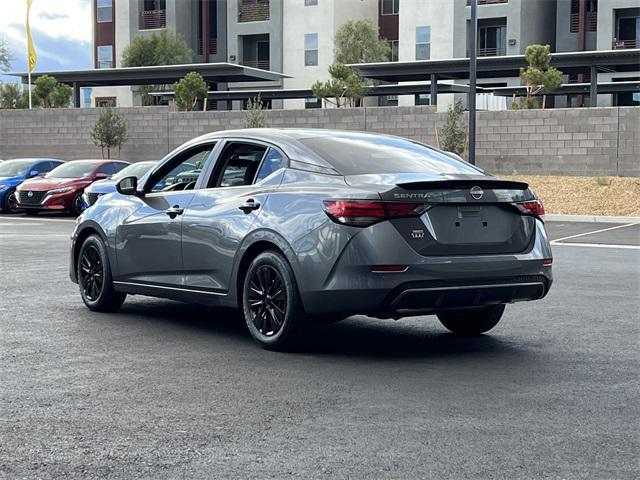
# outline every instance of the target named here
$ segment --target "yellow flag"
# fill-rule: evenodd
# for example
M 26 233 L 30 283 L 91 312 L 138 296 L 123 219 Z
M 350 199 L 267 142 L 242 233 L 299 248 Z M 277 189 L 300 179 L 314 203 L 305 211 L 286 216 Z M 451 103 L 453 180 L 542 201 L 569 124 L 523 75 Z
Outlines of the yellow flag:
M 37 62 L 37 56 L 31 35 L 29 23 L 29 13 L 32 2 L 32 0 L 27 0 L 27 6 L 26 29 L 27 38 L 28 56 L 28 71 L 31 72 L 34 70 Z

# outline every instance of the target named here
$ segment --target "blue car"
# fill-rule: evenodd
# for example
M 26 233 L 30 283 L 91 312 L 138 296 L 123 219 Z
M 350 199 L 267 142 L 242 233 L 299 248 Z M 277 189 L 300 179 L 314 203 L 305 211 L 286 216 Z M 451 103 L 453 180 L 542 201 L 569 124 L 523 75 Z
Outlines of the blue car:
M 120 179 L 133 176 L 140 179 L 159 162 L 154 161 L 145 161 L 132 164 L 108 179 L 97 181 L 93 183 L 85 189 L 83 196 L 83 208 L 85 209 L 91 206 L 97 201 L 99 197 L 116 191 L 116 185 Z M 187 163 L 177 167 L 168 175 L 166 179 L 154 186 L 153 191 L 159 191 L 170 185 L 172 180 L 179 174 L 190 171 L 195 170 L 197 166 Z
M 28 179 L 44 175 L 64 162 L 62 160 L 45 158 L 25 158 L 19 159 L 6 160 L 0 164 L 0 211 L 3 213 L 17 213 L 18 210 L 15 192 L 18 186 Z

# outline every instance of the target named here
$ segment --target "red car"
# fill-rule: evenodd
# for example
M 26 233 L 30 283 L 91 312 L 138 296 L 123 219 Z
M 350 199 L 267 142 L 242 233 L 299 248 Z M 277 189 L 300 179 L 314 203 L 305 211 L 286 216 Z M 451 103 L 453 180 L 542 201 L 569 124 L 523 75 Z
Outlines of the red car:
M 97 180 L 108 178 L 130 164 L 128 162 L 113 160 L 75 160 L 67 162 L 52 170 L 43 177 L 30 179 L 24 182 L 16 189 L 18 206 L 19 209 L 29 214 L 35 214 L 41 211 L 56 211 L 69 212 L 75 215 L 79 215 L 83 208 L 82 195 L 86 187 Z

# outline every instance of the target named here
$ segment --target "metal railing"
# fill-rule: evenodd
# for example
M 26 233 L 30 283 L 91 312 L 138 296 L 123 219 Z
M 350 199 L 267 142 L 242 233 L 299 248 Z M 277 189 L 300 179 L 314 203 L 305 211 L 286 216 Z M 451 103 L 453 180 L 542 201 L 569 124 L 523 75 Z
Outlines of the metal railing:
M 242 65 L 255 68 L 266 70 L 269 70 L 270 66 L 270 61 L 268 60 L 243 60 L 241 63 Z
M 587 12 L 585 19 L 585 30 L 591 32 L 597 32 L 597 12 Z M 573 13 L 570 17 L 570 32 L 575 33 L 579 31 L 579 26 L 580 18 L 578 13 Z
M 166 28 L 166 10 L 149 10 L 141 12 L 140 17 L 140 30 Z
M 638 41 L 636 40 L 614 40 L 612 43 L 612 48 L 615 49 L 634 49 L 639 47 L 640 45 Z
M 491 47 L 484 47 L 486 48 L 479 47 L 476 54 L 480 57 L 499 56 L 506 56 L 506 48 L 504 47 L 499 48 Z M 470 52 L 467 52 L 467 56 L 469 56 Z
M 210 38 L 208 42 L 208 53 L 211 54 L 217 54 L 217 39 L 215 38 Z M 203 54 L 203 40 L 200 38 L 198 41 L 198 54 L 201 55 Z
M 269 1 L 265 0 L 240 0 L 238 12 L 238 22 L 247 22 L 266 21 L 270 19 L 270 8 Z
M 479 5 L 495 4 L 508 3 L 508 0 L 478 0 L 477 3 Z M 468 1 L 466 2 L 467 6 L 470 6 L 470 0 L 466 0 Z

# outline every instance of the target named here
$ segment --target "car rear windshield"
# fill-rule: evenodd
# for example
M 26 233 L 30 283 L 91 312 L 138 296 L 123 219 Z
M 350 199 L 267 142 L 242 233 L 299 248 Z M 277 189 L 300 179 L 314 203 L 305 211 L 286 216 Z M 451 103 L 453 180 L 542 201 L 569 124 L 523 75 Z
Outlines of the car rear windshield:
M 95 162 L 73 161 L 60 165 L 46 175 L 47 178 L 81 178 L 89 176 L 93 171 L 97 165 Z
M 34 162 L 33 160 L 16 160 L 12 161 L 7 161 L 0 164 L 0 177 L 6 177 L 21 176 L 25 175 L 27 170 Z
M 466 162 L 458 160 L 438 151 L 404 139 L 371 135 L 333 135 L 299 139 L 301 143 L 328 162 L 339 172 L 343 175 L 375 174 L 394 173 L 446 173 L 479 174 L 478 170 Z

